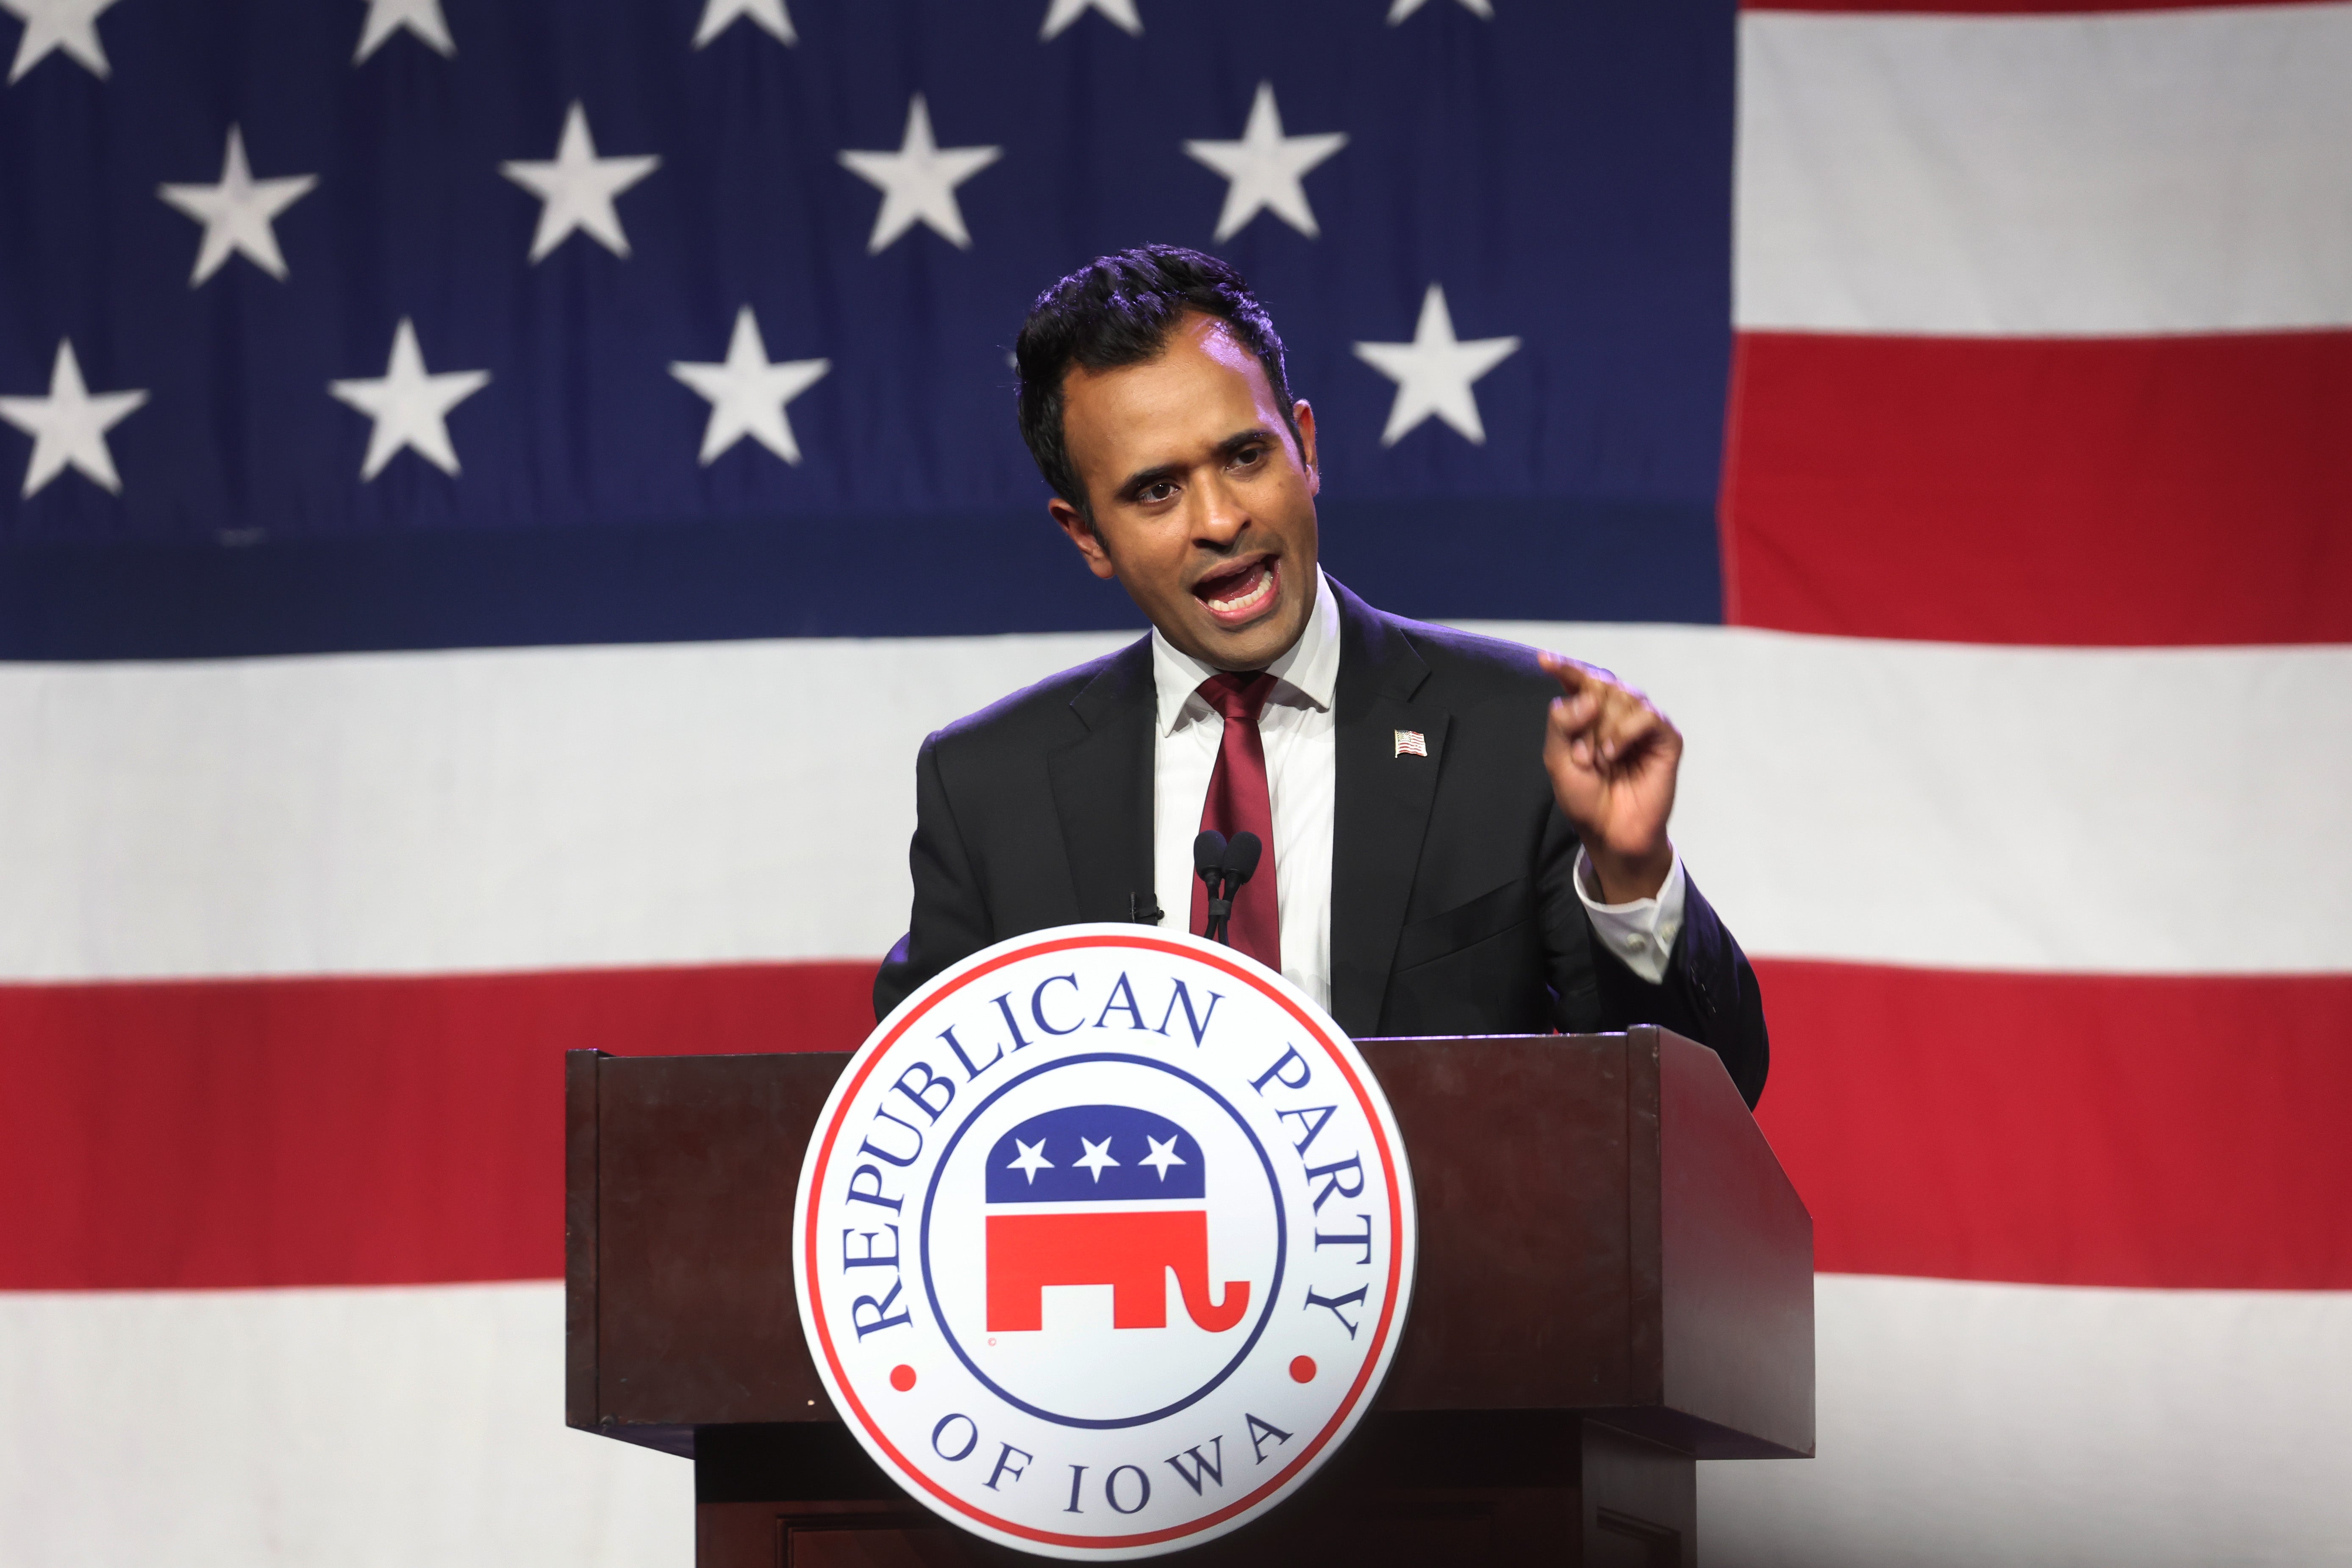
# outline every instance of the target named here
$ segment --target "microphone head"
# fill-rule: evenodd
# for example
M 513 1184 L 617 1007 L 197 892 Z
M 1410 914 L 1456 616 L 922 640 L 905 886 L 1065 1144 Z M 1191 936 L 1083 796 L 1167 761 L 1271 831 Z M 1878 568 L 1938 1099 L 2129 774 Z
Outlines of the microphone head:
M 1224 836 L 1214 830 L 1203 830 L 1195 839 L 1193 848 L 1196 875 L 1211 882 L 1213 894 L 1214 879 L 1220 875 L 1228 851 L 1228 846 Z
M 1222 868 L 1232 879 L 1236 889 L 1249 880 L 1260 860 L 1263 849 L 1262 842 L 1255 834 L 1244 831 L 1234 835 L 1225 848 Z

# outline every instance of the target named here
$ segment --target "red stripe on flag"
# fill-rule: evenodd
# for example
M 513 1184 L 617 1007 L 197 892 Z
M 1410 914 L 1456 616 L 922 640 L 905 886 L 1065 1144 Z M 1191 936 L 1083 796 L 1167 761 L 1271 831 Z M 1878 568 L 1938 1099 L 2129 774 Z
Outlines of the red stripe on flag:
M 2352 1281 L 2352 1142 L 2343 1125 L 2352 1097 L 2352 977 L 2116 977 L 1944 972 L 1770 960 L 1759 963 L 1774 1049 L 1759 1120 L 1816 1220 L 1816 1266 L 1829 1271 L 2125 1287 L 2346 1289 Z
M 385 1284 L 554 1277 L 562 1272 L 562 1050 L 583 1046 L 635 1054 L 853 1047 L 869 1027 L 867 964 L 812 964 L 506 976 L 0 987 L 0 1266 L 1 1289 L 182 1288 Z M 2352 1289 L 2352 1145 L 2338 1127 L 2352 1091 L 2352 977 L 2165 979 L 1964 973 L 1775 961 L 1761 963 L 1775 1048 L 1761 1121 L 1816 1217 L 1819 1263 L 1828 1270 L 2100 1285 Z
M 1727 616 L 1737 623 L 1831 635 L 2058 645 L 2245 644 L 2352 641 L 2352 331 L 2215 337 L 2059 341 L 1745 333 L 1738 346 L 1724 505 Z
M 551 974 L 0 986 L 0 1289 L 194 1288 L 416 1283 L 558 1277 L 562 1270 L 562 1051 L 586 1047 L 635 1055 L 854 1048 L 872 1026 L 870 963 L 554 973 Z

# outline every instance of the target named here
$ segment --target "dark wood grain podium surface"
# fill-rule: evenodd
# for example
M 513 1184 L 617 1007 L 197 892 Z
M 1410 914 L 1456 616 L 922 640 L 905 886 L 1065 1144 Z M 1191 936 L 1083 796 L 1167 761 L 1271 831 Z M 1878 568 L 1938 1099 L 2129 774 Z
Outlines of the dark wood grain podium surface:
M 1694 1460 L 1804 1457 L 1813 1450 L 1811 1221 L 1713 1053 L 1663 1030 L 1622 1034 L 1359 1041 L 1391 1102 L 1412 1163 L 1420 1219 L 1417 1279 L 1397 1355 L 1370 1415 L 1319 1477 L 1262 1521 L 1175 1561 L 1426 1563 L 1479 1551 L 1486 1561 L 1695 1563 Z M 580 1051 L 567 1061 L 567 1421 L 696 1460 L 701 1563 L 1013 1562 L 1014 1556 L 940 1523 L 903 1497 L 843 1429 L 810 1361 L 795 1307 L 791 1233 L 795 1186 L 808 1133 L 845 1058 L 840 1055 L 617 1058 Z

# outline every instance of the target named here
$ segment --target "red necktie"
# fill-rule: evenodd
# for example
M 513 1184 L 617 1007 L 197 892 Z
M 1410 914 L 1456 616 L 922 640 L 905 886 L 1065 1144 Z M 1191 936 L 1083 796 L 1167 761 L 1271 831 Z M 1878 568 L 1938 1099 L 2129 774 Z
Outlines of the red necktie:
M 1230 944 L 1278 972 L 1281 968 L 1279 911 L 1269 783 L 1258 720 L 1276 678 L 1262 672 L 1220 673 L 1202 682 L 1197 692 L 1224 721 L 1219 752 L 1205 799 L 1201 826 L 1232 837 L 1244 831 L 1256 835 L 1265 847 L 1255 873 L 1235 895 L 1227 931 Z M 1194 879 L 1190 930 L 1198 936 L 1206 934 L 1208 893 L 1204 882 Z

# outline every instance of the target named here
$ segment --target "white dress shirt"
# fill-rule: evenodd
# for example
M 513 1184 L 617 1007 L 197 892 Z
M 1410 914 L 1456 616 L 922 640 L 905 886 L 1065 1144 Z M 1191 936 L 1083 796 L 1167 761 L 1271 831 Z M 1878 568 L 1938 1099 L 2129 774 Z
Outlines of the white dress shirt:
M 1271 798 L 1283 973 L 1322 1005 L 1329 1005 L 1331 886 L 1335 822 L 1336 736 L 1333 702 L 1340 658 L 1340 627 L 1337 599 L 1318 568 L 1316 602 L 1299 639 L 1266 668 L 1277 679 L 1259 720 Z M 1155 628 L 1151 637 L 1156 699 L 1154 879 L 1164 929 L 1189 930 L 1194 882 L 1192 849 L 1221 744 L 1223 721 L 1198 694 L 1198 686 L 1219 671 L 1176 648 Z M 1580 850 L 1574 880 L 1600 940 L 1637 975 L 1654 984 L 1661 979 L 1684 913 L 1685 879 L 1678 855 L 1659 896 L 1615 905 L 1600 903 L 1590 858 Z

